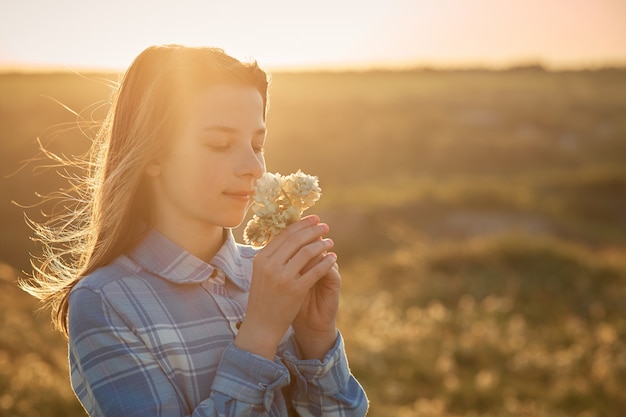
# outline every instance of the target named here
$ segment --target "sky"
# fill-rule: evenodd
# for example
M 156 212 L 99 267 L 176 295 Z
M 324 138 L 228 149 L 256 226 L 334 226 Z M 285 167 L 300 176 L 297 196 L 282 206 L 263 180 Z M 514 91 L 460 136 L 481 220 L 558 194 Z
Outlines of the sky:
M 169 43 L 216 46 L 241 59 L 256 59 L 262 66 L 278 69 L 400 67 L 415 66 L 503 66 L 538 63 L 553 67 L 594 67 L 606 65 L 626 65 L 626 0 L 322 0 L 310 1 L 288 0 L 177 0 L 173 1 L 151 0 L 23 0 L 15 1 L 3 0 L 0 17 L 0 68 L 123 69 L 145 48 L 151 45 Z

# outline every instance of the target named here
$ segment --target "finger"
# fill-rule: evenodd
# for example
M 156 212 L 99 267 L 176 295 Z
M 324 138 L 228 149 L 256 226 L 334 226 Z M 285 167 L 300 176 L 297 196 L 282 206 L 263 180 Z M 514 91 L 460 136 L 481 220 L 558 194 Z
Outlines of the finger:
M 302 285 L 308 290 L 320 279 L 328 274 L 328 273 L 336 262 L 337 258 L 336 254 L 331 252 L 326 255 L 323 260 L 313 267 L 299 278 L 298 282 Z
M 267 256 L 271 256 L 278 251 L 285 242 L 291 239 L 294 235 L 299 233 L 301 230 L 315 226 L 319 224 L 319 217 L 312 215 L 313 216 L 308 216 L 288 226 L 270 241 L 265 247 L 263 251 Z
M 300 272 L 300 274 L 304 274 L 306 272 L 311 268 L 322 260 L 326 254 L 326 251 L 323 252 L 312 259 L 304 266 Z M 337 262 L 333 267 L 337 270 L 339 269 Z M 331 246 L 332 248 L 334 245 L 334 241 Z M 320 239 L 321 241 L 321 236 Z
M 309 261 L 300 271 L 301 275 L 305 273 L 323 259 L 326 253 L 322 251 L 322 253 L 318 255 Z
M 279 264 L 286 264 L 294 258 L 299 253 L 304 249 L 301 256 L 297 257 L 299 269 L 301 268 L 312 258 L 319 253 L 314 251 L 315 247 L 306 249 L 308 245 L 314 242 L 323 242 L 322 236 L 327 233 L 329 229 L 327 224 L 320 223 L 319 224 L 301 229 L 288 235 L 281 240 L 280 246 L 276 246 L 276 248 L 272 255 Z M 306 258 L 304 262 L 300 262 L 303 257 Z
M 305 273 L 324 259 L 324 253 L 334 246 L 334 242 L 330 239 L 319 239 L 321 240 L 316 240 L 300 248 L 286 264 L 286 268 L 288 268 L 289 273 L 297 274 L 301 274 Z

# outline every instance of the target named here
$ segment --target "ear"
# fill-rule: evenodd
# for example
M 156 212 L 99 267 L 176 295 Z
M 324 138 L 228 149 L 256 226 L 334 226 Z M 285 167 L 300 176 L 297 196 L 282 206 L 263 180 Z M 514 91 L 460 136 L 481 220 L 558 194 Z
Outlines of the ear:
M 149 177 L 154 178 L 158 177 L 160 174 L 161 170 L 161 166 L 160 161 L 156 160 L 153 160 L 148 163 L 145 168 L 145 172 Z

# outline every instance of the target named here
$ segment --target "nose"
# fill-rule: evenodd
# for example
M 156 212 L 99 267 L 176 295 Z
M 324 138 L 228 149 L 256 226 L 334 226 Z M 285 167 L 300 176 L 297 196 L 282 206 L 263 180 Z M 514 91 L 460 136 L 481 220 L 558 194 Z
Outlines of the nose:
M 242 153 L 240 161 L 238 165 L 237 174 L 241 176 L 250 176 L 254 178 L 260 178 L 265 171 L 265 160 L 263 154 L 255 152 L 254 149 L 251 148 Z

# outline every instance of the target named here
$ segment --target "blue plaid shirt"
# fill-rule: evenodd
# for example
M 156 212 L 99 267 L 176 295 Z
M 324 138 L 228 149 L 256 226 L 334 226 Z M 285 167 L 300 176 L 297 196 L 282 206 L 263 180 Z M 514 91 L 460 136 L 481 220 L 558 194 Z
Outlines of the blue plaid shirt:
M 349 370 L 341 336 L 323 360 L 301 360 L 292 333 L 284 336 L 274 361 L 236 348 L 233 341 L 245 313 L 255 249 L 236 243 L 230 231 L 223 246 L 210 264 L 204 263 L 154 230 L 134 250 L 82 279 L 71 292 L 69 300 L 69 352 L 72 387 L 90 416 L 289 416 L 296 412 L 301 416 L 364 416 L 367 409 L 367 396 Z

